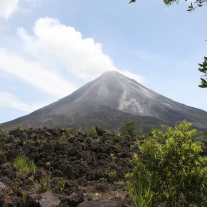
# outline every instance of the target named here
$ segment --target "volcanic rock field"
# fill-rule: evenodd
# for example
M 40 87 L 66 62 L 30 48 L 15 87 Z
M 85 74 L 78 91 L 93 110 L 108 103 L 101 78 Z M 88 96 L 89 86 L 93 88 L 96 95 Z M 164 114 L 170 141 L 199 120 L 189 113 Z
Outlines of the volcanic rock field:
M 23 130 L 19 127 L 7 133 L 0 133 L 0 140 L 0 206 L 20 207 L 48 207 L 52 206 L 65 207 L 99 207 L 104 206 L 111 207 L 132 206 L 128 197 L 125 174 L 130 172 L 133 166 L 130 161 L 133 155 L 137 150 L 131 147 L 138 137 L 119 136 L 100 129 L 96 128 L 97 135 L 93 135 L 70 129 L 49 128 L 37 129 L 28 128 Z M 36 167 L 34 171 L 25 173 L 18 170 L 14 163 L 20 157 L 26 157 L 28 160 L 33 161 Z

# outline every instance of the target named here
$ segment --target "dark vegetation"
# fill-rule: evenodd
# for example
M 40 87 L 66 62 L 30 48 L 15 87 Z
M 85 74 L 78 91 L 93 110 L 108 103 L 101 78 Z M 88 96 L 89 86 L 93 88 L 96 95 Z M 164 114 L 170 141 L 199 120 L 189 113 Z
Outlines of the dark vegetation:
M 207 4 L 207 0 L 194 0 L 196 1 L 192 1 L 188 7 L 188 10 L 187 11 L 191 12 L 193 11 L 198 7 L 206 6 Z M 171 5 L 173 5 L 175 3 L 179 3 L 179 0 L 163 0 L 163 3 L 168 6 Z M 135 3 L 136 1 L 137 0 L 132 0 L 128 3 Z M 186 1 L 188 0 L 184 0 Z
M 207 160 L 206 156 L 201 156 L 203 143 L 193 141 L 196 137 L 196 130 L 188 130 L 191 125 L 185 121 L 173 128 L 171 127 L 167 128 L 165 132 L 158 130 L 152 130 L 143 143 L 137 141 L 141 154 L 140 158 L 136 153 L 133 159 L 135 166 L 133 169 L 133 173 L 129 174 L 130 179 L 129 183 L 133 197 L 137 207 L 148 206 L 168 206 L 172 207 L 183 206 L 187 207 L 192 206 L 207 206 Z M 139 193 L 140 189 L 142 189 L 142 194 Z M 135 179 L 139 182 L 134 182 Z
M 206 187 L 207 167 L 206 159 L 207 149 L 206 145 L 207 141 L 206 133 L 200 132 L 196 134 L 195 130 L 188 130 L 189 125 L 187 123 L 183 129 L 176 126 L 178 128 L 168 127 L 162 130 L 152 130 L 148 133 L 142 136 L 137 136 L 133 121 L 129 121 L 120 128 L 120 133 L 117 135 L 110 132 L 93 126 L 88 132 L 84 133 L 78 130 L 55 128 L 42 128 L 37 129 L 16 127 L 7 133 L 0 129 L 0 206 L 17 206 L 26 207 L 39 206 L 44 207 L 48 206 L 69 207 L 97 207 L 101 206 L 106 207 L 112 207 L 137 206 L 141 207 L 158 206 L 192 206 L 206 206 L 206 195 L 204 191 Z M 182 151 L 180 165 L 174 166 L 175 161 L 179 160 L 172 157 L 177 156 Z M 167 195 L 166 186 L 173 189 L 171 196 Z M 194 172 L 196 176 L 188 180 L 189 172 Z M 186 195 L 193 199 L 186 204 Z M 176 174 L 180 175 L 178 184 Z M 173 142 L 168 146 L 169 140 Z M 187 144 L 183 145 L 178 142 Z
M 128 113 L 117 110 L 110 107 L 103 107 L 100 111 L 91 106 L 88 107 L 83 109 L 79 109 L 77 113 L 72 116 L 68 116 L 68 113 L 64 114 L 47 116 L 47 121 L 45 121 L 45 116 L 41 117 L 41 115 L 34 117 L 30 120 L 25 119 L 25 117 L 21 117 L 15 120 L 2 124 L 3 129 L 8 131 L 12 129 L 16 126 L 21 125 L 22 128 L 26 128 L 30 126 L 33 128 L 45 127 L 52 128 L 70 128 L 86 132 L 91 129 L 91 126 L 96 126 L 100 128 L 106 129 L 114 133 L 118 133 L 121 125 L 125 124 L 125 120 L 130 120 L 134 122 L 137 131 L 142 134 L 149 132 L 149 130 L 157 128 L 161 129 L 161 125 L 173 126 L 173 124 L 167 121 L 153 117 L 141 116 Z M 202 121 L 207 123 L 207 119 Z M 175 112 L 174 115 L 175 118 Z M 198 117 L 195 118 L 198 119 Z
M 204 57 L 204 60 L 202 64 L 199 64 L 200 68 L 197 69 L 201 72 L 202 72 L 202 76 L 205 77 L 207 76 L 207 57 Z M 200 78 L 201 80 L 201 84 L 198 86 L 202 88 L 207 88 L 207 79 L 206 78 L 204 79 L 205 78 Z

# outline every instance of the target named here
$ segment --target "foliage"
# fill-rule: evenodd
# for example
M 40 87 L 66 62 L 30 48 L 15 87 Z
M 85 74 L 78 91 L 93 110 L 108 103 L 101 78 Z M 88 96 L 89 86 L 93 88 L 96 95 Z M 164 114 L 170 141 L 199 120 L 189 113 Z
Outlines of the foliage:
M 129 4 L 132 3 L 136 2 L 136 0 L 131 0 L 129 3 Z
M 197 131 L 195 135 L 193 136 L 193 140 L 198 142 L 202 142 L 203 144 L 207 145 L 207 132 L 205 132 Z
M 26 174 L 30 172 L 34 172 L 36 171 L 36 167 L 34 163 L 34 161 L 28 160 L 30 159 L 24 156 L 20 156 L 22 157 L 18 157 L 14 160 L 13 165 L 19 172 L 24 173 Z
M 56 187 L 57 189 L 58 190 L 62 192 L 64 189 L 65 183 L 65 179 L 63 177 L 59 177 L 57 183 Z
M 199 71 L 202 72 L 204 77 L 206 77 L 207 75 L 207 57 L 204 57 L 204 62 L 201 64 L 197 64 L 202 68 L 198 68 Z M 201 80 L 201 85 L 198 86 L 202 88 L 207 88 L 207 82 L 204 78 L 200 78 Z
M 114 170 L 110 171 L 108 174 L 109 178 L 113 180 L 114 178 L 115 180 L 117 176 L 117 172 Z
M 205 4 L 207 1 L 207 0 L 194 0 L 196 1 L 192 3 L 192 1 L 189 7 L 188 5 L 188 10 L 186 10 L 191 12 L 192 11 L 197 7 L 201 7 L 207 4 Z M 178 0 L 163 0 L 163 2 L 167 5 L 171 5 L 176 2 L 177 3 L 180 1 Z
M 51 185 L 52 177 L 51 171 L 49 170 L 48 172 L 43 174 L 42 178 L 40 180 L 40 184 L 39 191 L 41 192 L 50 191 L 52 187 Z
M 115 163 L 116 159 L 117 158 L 115 154 L 110 154 L 110 159 L 111 163 Z
M 22 195 L 23 203 L 26 204 L 26 200 L 27 196 L 26 192 L 22 192 Z
M 5 132 L 2 128 L 2 125 L 0 123 L 0 132 L 4 133 Z
M 93 126 L 92 127 L 88 132 L 89 134 L 93 136 L 97 136 L 97 133 L 96 128 L 97 127 Z
M 60 129 L 59 128 L 55 128 L 55 131 L 57 135 L 60 135 Z
M 18 131 L 22 130 L 21 127 L 22 126 L 17 126 L 12 129 Z
M 135 123 L 132 121 L 126 121 L 126 124 L 121 126 L 120 129 L 120 134 L 123 136 L 129 135 L 128 136 L 136 135 L 135 127 Z
M 107 178 L 101 177 L 100 179 L 99 177 L 99 182 L 107 182 Z
M 137 155 L 135 155 L 133 159 L 136 165 L 132 173 L 127 174 L 127 176 L 129 179 L 127 183 L 128 185 L 128 189 L 129 191 L 135 206 L 136 207 L 151 207 L 152 205 L 152 200 L 153 194 L 151 190 L 151 186 L 150 173 L 145 170 Z M 143 173 L 144 171 L 144 175 Z
M 195 10 L 195 8 L 204 6 L 207 1 L 207 0 L 194 0 L 196 1 L 192 3 L 191 1 L 190 6 L 188 6 L 188 10 L 186 11 L 190 11 L 190 12 L 194 10 Z M 163 0 L 164 4 L 168 5 L 172 5 L 173 3 L 177 3 L 180 1 L 178 0 Z M 136 1 L 137 0 L 132 0 L 128 3 L 135 3 Z M 188 0 L 184 0 L 186 1 Z
M 113 133 L 108 130 L 103 130 L 105 131 L 104 134 L 111 134 Z
M 141 196 L 136 192 L 141 189 L 144 193 L 143 194 L 152 198 L 152 205 L 155 206 L 162 205 L 171 207 L 178 206 L 190 206 L 195 205 L 201 206 L 205 199 L 205 192 L 207 185 L 207 157 L 201 157 L 202 147 L 200 143 L 192 141 L 192 137 L 196 132 L 196 130 L 188 130 L 192 124 L 183 121 L 182 123 L 175 126 L 174 128 L 170 127 L 164 132 L 160 130 L 152 130 L 149 137 L 142 143 L 139 143 L 139 148 L 142 154 L 140 159 L 136 154 L 133 159 L 135 166 L 131 175 L 131 179 L 129 183 L 132 189 L 132 197 Z
M 67 128 L 65 134 L 66 136 L 70 136 L 72 134 L 72 130 L 69 128 Z

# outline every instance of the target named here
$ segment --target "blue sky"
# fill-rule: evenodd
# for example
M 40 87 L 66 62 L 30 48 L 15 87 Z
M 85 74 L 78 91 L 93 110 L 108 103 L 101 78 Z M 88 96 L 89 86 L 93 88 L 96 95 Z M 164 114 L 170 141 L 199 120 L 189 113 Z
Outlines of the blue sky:
M 182 1 L 172 6 L 165 6 L 161 0 L 140 0 L 132 4 L 128 4 L 129 0 L 106 0 L 102 1 L 84 0 L 0 0 L 0 123 L 6 122 L 29 113 L 39 108 L 58 100 L 63 97 L 68 95 L 89 81 L 94 79 L 109 70 L 116 70 L 131 78 L 136 80 L 146 87 L 180 103 L 207 111 L 207 89 L 198 88 L 199 80 L 201 74 L 197 69 L 199 64 L 207 54 L 207 28 L 205 24 L 207 10 L 205 6 L 190 13 L 186 11 L 190 2 Z

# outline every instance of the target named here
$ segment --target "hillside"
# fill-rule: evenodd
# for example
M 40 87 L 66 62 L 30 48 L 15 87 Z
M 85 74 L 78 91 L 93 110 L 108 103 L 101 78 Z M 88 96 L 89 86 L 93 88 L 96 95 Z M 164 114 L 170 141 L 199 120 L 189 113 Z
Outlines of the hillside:
M 125 122 L 129 120 L 135 122 L 136 129 L 139 134 L 147 133 L 152 129 L 158 129 L 162 128 L 162 125 L 172 126 L 172 123 L 158 119 L 153 117 L 149 117 L 141 116 L 123 112 L 118 110 L 113 109 L 109 107 L 103 107 L 97 111 L 97 107 L 89 106 L 87 108 L 81 109 L 75 114 L 71 116 L 66 115 L 68 114 L 55 115 L 51 115 L 40 117 L 42 116 L 35 115 L 33 119 L 25 121 L 24 117 L 12 121 L 2 125 L 5 130 L 10 130 L 17 126 L 24 128 L 31 126 L 35 128 L 43 127 L 64 128 L 69 128 L 78 129 L 85 132 L 91 129 L 92 126 L 95 126 L 106 129 L 117 134 L 121 125 L 125 124 Z
M 185 119 L 193 124 L 195 127 L 207 129 L 207 112 L 202 110 L 187 106 L 183 104 L 176 102 L 157 93 L 145 87 L 133 80 L 115 71 L 107 72 L 98 78 L 88 83 L 71 94 L 49 105 L 35 111 L 30 114 L 2 124 L 3 128 L 7 130 L 11 130 L 14 127 L 19 125 L 23 127 L 60 127 L 71 127 L 76 129 L 87 130 L 93 125 L 95 125 L 116 132 L 118 127 L 130 118 L 136 122 L 139 131 L 144 132 L 149 131 L 149 129 L 160 127 L 162 124 L 167 125 L 181 122 Z

